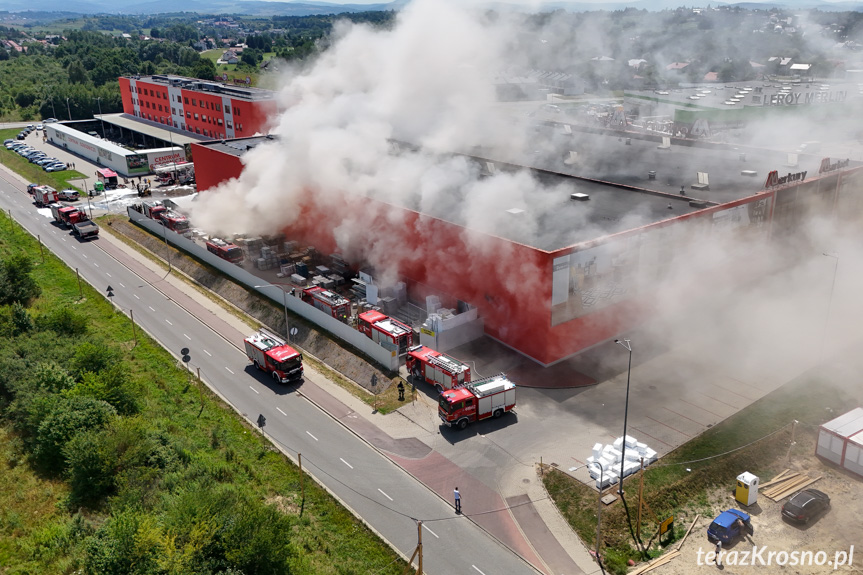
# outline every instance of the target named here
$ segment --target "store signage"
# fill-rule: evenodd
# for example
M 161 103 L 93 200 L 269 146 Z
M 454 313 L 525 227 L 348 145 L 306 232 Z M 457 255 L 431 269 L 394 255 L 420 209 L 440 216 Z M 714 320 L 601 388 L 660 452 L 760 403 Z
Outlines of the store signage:
M 845 102 L 847 93 L 845 91 L 823 92 L 819 91 L 817 92 L 800 93 L 798 92 L 780 93 L 769 95 L 764 95 L 762 106 L 775 106 L 809 104 L 833 102 Z
M 778 171 L 774 170 L 769 173 L 764 187 L 767 188 L 785 184 L 796 181 L 802 181 L 806 179 L 807 171 L 795 173 L 789 173 L 784 176 L 779 177 Z
M 823 158 L 819 169 L 819 173 L 824 173 L 833 171 L 848 167 L 850 164 L 850 158 L 843 161 L 841 160 L 831 164 L 829 158 Z

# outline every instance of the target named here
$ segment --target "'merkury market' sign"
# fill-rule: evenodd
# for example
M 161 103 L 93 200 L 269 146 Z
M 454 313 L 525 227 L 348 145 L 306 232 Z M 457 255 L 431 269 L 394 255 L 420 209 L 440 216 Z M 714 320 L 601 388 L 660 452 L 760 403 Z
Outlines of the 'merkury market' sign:
M 795 173 L 789 173 L 784 176 L 779 177 L 778 171 L 774 170 L 774 171 L 769 172 L 764 188 L 768 188 L 789 183 L 796 181 L 804 181 L 806 176 L 807 171 Z
M 850 164 L 850 159 L 843 160 L 839 160 L 835 163 L 831 163 L 829 158 L 823 158 L 819 169 L 819 173 L 824 173 L 833 171 L 848 167 Z
M 762 106 L 772 106 L 795 105 L 834 102 L 841 102 L 845 101 L 847 95 L 847 91 L 838 91 L 830 92 L 814 91 L 805 93 L 794 92 L 785 94 L 780 93 L 769 95 L 763 95 L 762 100 Z

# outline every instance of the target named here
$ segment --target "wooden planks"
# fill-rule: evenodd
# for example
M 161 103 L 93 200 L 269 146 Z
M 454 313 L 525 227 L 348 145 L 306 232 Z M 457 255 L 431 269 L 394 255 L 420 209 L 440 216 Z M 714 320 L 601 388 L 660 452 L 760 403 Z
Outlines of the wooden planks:
M 789 470 L 785 470 L 774 479 L 762 485 L 761 493 L 766 497 L 774 501 L 778 501 L 798 491 L 820 479 L 821 477 L 812 478 Z
M 629 575 L 639 575 L 648 572 L 669 562 L 680 555 L 680 551 L 674 550 L 637 568 L 629 573 Z

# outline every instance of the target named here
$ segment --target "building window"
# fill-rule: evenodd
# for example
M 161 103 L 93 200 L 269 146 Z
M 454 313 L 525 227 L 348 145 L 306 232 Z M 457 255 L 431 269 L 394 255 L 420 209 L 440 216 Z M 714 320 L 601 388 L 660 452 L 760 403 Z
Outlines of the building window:
M 233 129 L 233 126 L 231 121 L 230 120 L 226 120 L 226 127 L 229 129 Z
M 191 113 L 188 111 L 186 111 L 186 116 L 187 118 L 191 118 Z
M 173 106 L 171 109 L 171 111 L 172 115 L 176 115 L 176 110 Z
M 200 129 L 197 127 L 195 127 L 195 132 L 198 134 L 200 134 Z
M 235 106 L 234 109 L 234 115 L 239 116 L 241 115 L 241 109 Z
M 223 124 L 223 122 L 221 118 L 220 117 L 217 121 L 219 126 L 222 126 Z
M 164 110 L 162 110 L 162 106 L 160 103 L 158 106 L 158 109 L 160 112 Z
M 241 124 L 237 124 L 237 130 L 241 132 L 243 131 L 243 125 Z
M 192 99 L 192 106 L 196 106 L 197 104 L 197 103 L 196 99 Z
M 199 120 L 199 116 L 196 112 L 194 115 L 194 120 L 198 121 Z
M 207 121 L 207 117 L 206 115 L 202 115 L 202 121 Z
M 150 108 L 150 104 L 147 100 L 147 102 L 145 102 L 146 107 L 149 108 Z
M 226 104 L 225 107 L 225 113 L 229 115 L 231 114 L 231 106 Z
M 221 112 L 221 104 L 217 104 L 216 103 L 215 108 L 217 112 Z
M 189 105 L 189 99 L 188 97 L 184 97 L 185 104 Z

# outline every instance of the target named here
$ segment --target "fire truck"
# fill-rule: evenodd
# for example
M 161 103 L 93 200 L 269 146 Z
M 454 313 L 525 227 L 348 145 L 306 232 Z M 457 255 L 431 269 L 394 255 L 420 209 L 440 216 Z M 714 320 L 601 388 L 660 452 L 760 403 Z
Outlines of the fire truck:
M 411 346 L 413 334 L 411 329 L 405 324 L 378 311 L 370 310 L 358 315 L 358 330 L 366 335 L 374 341 L 378 343 L 385 341 L 397 347 L 399 356 L 406 355 L 408 350 Z
M 254 366 L 259 369 L 271 374 L 274 380 L 282 383 L 286 383 L 294 379 L 301 378 L 303 374 L 302 355 L 278 336 L 267 330 L 262 329 L 244 340 L 245 348 L 249 361 L 253 362 Z
M 44 207 L 59 201 L 59 196 L 57 191 L 53 188 L 49 186 L 38 186 L 34 188 L 34 196 L 35 202 L 38 207 Z
M 241 248 L 233 244 L 217 238 L 210 238 L 205 244 L 208 251 L 216 255 L 222 259 L 226 260 L 232 263 L 238 264 L 244 260 L 244 255 Z
M 307 288 L 301 292 L 301 297 L 303 301 L 312 305 L 318 309 L 343 322 L 347 322 L 350 315 L 351 305 L 349 300 L 336 293 L 324 289 L 318 286 Z
M 149 218 L 160 222 L 168 228 L 177 233 L 186 236 L 191 236 L 190 224 L 189 220 L 182 214 L 173 210 L 167 209 L 161 201 L 157 201 L 144 202 L 140 205 L 135 207 L 136 210 L 142 213 Z
M 422 345 L 418 345 L 408 349 L 406 363 L 408 371 L 415 380 L 423 380 L 432 385 L 440 392 L 471 381 L 470 367 L 463 363 L 437 351 Z
M 444 425 L 464 429 L 470 423 L 491 417 L 498 418 L 515 407 L 516 401 L 516 385 L 508 380 L 504 374 L 499 375 L 458 386 L 441 394 L 439 401 L 439 415 Z

